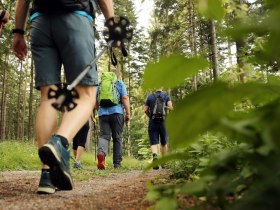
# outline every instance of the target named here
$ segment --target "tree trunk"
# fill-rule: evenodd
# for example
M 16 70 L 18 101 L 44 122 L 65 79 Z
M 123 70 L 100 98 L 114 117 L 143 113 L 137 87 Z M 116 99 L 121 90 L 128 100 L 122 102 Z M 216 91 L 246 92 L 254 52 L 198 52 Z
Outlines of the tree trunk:
M 189 3 L 189 8 L 188 6 L 189 12 L 190 27 L 190 45 L 192 54 L 195 55 L 197 54 L 196 47 L 195 36 L 195 32 L 196 24 L 195 19 L 194 4 L 192 0 L 190 0 Z M 193 91 L 197 91 L 197 75 L 195 75 L 194 77 L 193 75 L 192 85 L 192 89 Z
M 240 82 L 244 83 L 245 76 L 244 69 L 244 64 L 243 60 L 244 54 L 243 49 L 244 51 L 245 43 L 243 39 L 241 40 L 236 41 L 236 49 L 237 57 L 238 73 L 238 78 Z
M 236 42 L 236 51 L 237 57 L 238 73 L 238 78 L 240 82 L 244 83 L 245 76 L 244 69 L 244 61 L 243 63 L 244 51 L 245 43 L 244 38 L 239 38 Z M 241 5 L 245 3 L 245 1 L 243 0 L 239 0 L 239 4 Z M 237 22 L 239 21 L 238 19 Z
M 6 64 L 5 67 L 3 69 L 3 75 L 2 86 L 1 103 L 0 125 L 0 139 L 3 140 L 6 138 L 6 105 L 6 89 L 8 81 L 7 80 L 7 69 Z M 7 56 L 5 56 L 5 63 L 7 62 Z
M 22 96 L 21 89 L 22 79 L 23 75 L 21 74 L 23 74 L 23 70 L 22 61 L 20 63 L 20 72 L 18 84 L 18 95 L 17 112 L 17 134 L 16 138 L 19 139 L 21 138 L 20 129 L 21 131 L 21 122 L 22 118 L 21 113 L 22 109 L 21 111 L 21 94 Z
M 219 69 L 218 68 L 219 64 L 218 66 L 218 56 L 217 45 L 217 41 L 215 25 L 214 20 L 212 20 L 210 21 L 211 41 L 211 49 L 212 59 L 213 75 L 214 80 L 217 80 L 218 78 Z
M 30 138 L 33 137 L 33 132 L 32 134 L 33 129 L 32 128 L 34 127 L 33 118 L 33 89 L 34 83 L 33 85 L 34 71 L 34 63 L 33 59 L 31 59 L 31 63 L 30 76 L 30 83 L 29 90 L 30 88 L 29 97 L 29 102 L 28 113 L 29 111 L 28 116 L 28 131 L 27 133 L 28 139 L 32 139 Z

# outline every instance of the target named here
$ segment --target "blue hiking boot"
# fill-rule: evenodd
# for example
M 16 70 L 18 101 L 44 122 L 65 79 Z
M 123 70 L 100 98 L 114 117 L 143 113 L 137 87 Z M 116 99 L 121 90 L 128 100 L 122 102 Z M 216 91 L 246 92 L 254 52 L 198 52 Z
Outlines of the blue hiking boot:
M 51 194 L 55 193 L 55 189 L 56 189 L 54 185 L 52 183 L 50 177 L 50 172 L 48 171 L 42 171 L 40 180 L 39 185 L 37 192 L 39 194 Z
M 70 151 L 65 148 L 61 143 L 61 142 L 60 138 L 56 136 L 52 136 L 52 137 L 48 142 L 48 143 L 42 146 L 39 150 L 39 156 L 42 162 L 50 167 L 50 177 L 52 182 L 54 186 L 61 190 L 72 190 L 73 188 L 73 182 L 70 173 L 70 163 L 69 165 L 70 157 Z

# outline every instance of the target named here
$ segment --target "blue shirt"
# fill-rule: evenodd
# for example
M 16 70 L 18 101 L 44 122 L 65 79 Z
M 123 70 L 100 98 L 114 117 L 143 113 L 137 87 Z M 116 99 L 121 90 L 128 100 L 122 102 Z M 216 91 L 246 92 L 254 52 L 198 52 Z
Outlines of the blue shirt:
M 98 116 L 106 115 L 117 114 L 124 114 L 123 106 L 122 103 L 120 103 L 116 105 L 111 107 L 105 107 L 99 106 L 98 112 Z M 117 91 L 119 92 L 119 96 L 120 102 L 122 96 L 127 96 L 127 92 L 126 87 L 123 81 L 119 80 L 118 80 L 116 84 Z M 99 88 L 98 86 L 97 93 L 97 97 L 99 93 Z
M 166 96 L 165 97 L 165 106 L 167 106 L 167 104 L 170 100 L 171 102 L 171 100 L 170 96 L 165 93 L 166 92 L 160 91 L 156 91 L 155 93 L 149 94 L 146 100 L 146 101 L 145 105 L 149 107 L 150 112 L 150 116 L 149 116 L 151 119 L 152 111 L 150 110 L 153 110 L 155 105 L 156 98 L 154 94 L 159 95 L 162 97 Z

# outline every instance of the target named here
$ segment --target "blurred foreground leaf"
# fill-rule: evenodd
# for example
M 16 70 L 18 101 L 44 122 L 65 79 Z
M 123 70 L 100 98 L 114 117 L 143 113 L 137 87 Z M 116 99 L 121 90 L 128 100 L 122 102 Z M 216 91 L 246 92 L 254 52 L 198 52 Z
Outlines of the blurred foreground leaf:
M 147 89 L 150 88 L 161 88 L 159 87 L 170 88 L 175 87 L 179 85 L 184 82 L 186 78 L 194 75 L 198 71 L 206 68 L 209 64 L 204 59 L 197 57 L 191 58 L 187 58 L 181 55 L 174 55 L 168 58 L 164 57 L 157 63 L 153 64 L 149 64 L 146 69 L 144 75 L 144 80 L 143 87 Z

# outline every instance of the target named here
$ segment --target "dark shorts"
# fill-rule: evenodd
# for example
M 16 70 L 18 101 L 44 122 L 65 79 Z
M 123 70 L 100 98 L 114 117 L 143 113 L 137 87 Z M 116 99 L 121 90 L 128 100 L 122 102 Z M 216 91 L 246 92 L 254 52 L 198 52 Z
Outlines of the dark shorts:
M 155 145 L 161 143 L 161 145 L 166 145 L 168 142 L 168 137 L 165 124 L 165 121 L 155 121 L 150 119 L 149 122 L 148 128 L 148 132 L 150 140 L 150 145 Z
M 31 50 L 35 65 L 35 85 L 37 89 L 46 85 L 58 84 L 65 81 L 69 84 L 91 63 L 95 56 L 94 30 L 92 23 L 88 18 L 78 14 L 72 13 L 65 13 L 67 14 L 43 15 L 35 18 L 31 23 Z M 82 85 L 87 85 L 94 86 L 98 85 L 98 76 L 95 64 L 89 71 L 79 84 Z M 63 63 L 64 75 L 60 75 Z
M 84 147 L 85 149 L 85 146 L 86 142 L 89 129 L 89 122 L 87 122 L 79 131 L 73 139 L 73 150 L 77 150 L 78 146 Z

